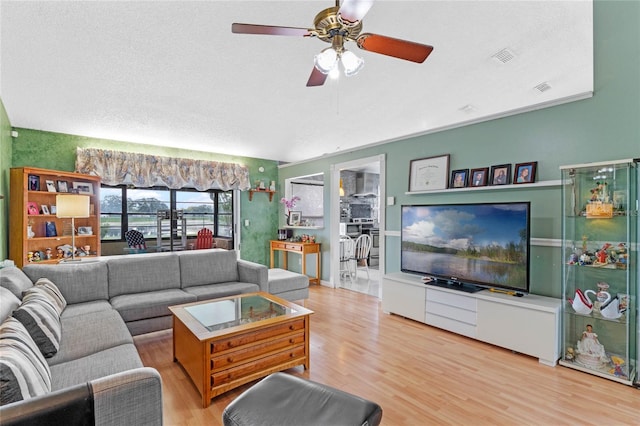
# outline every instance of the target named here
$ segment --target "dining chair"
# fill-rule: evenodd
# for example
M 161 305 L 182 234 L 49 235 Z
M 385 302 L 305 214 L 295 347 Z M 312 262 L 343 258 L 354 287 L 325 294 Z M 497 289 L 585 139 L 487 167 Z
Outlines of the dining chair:
M 355 249 L 355 241 L 350 237 L 346 235 L 340 235 L 340 277 L 347 277 L 353 282 L 353 273 L 351 269 L 351 264 L 353 260 Z
M 366 269 L 367 279 L 369 279 L 369 275 L 368 260 L 369 254 L 372 244 L 372 239 L 370 235 L 366 234 L 362 234 L 356 239 L 355 243 L 354 254 L 352 259 L 355 261 L 355 277 L 357 282 L 357 273 L 359 268 L 363 268 Z

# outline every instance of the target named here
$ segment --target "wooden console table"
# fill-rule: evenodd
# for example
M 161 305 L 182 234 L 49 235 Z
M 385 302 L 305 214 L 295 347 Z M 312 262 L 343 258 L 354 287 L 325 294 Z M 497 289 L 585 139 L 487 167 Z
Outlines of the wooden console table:
M 306 254 L 316 254 L 316 271 L 315 278 L 310 277 L 309 282 L 312 283 L 320 284 L 321 272 L 321 258 L 320 243 L 302 242 L 291 242 L 287 241 L 271 240 L 270 243 L 270 268 L 274 268 L 274 251 L 283 251 L 283 269 L 288 269 L 287 264 L 287 254 L 288 252 L 301 254 L 302 258 L 302 274 L 306 275 Z

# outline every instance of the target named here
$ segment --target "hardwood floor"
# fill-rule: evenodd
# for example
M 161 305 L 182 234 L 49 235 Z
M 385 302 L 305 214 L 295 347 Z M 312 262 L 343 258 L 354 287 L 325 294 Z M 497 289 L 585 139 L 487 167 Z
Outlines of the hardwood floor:
M 589 425 L 640 425 L 640 390 L 560 366 L 553 368 L 539 364 L 537 360 L 397 316 L 383 314 L 378 298 L 347 290 L 313 286 L 305 306 L 316 312 L 311 318 L 311 369 L 296 367 L 287 372 L 335 387 L 376 402 L 383 407 L 382 425 L 470 424 L 477 425 L 552 425 L 574 424 Z M 172 361 L 172 332 L 166 331 L 139 336 L 134 339 L 145 365 L 156 368 L 163 378 L 164 418 L 166 425 L 220 425 L 222 410 L 252 383 L 217 397 L 207 409 L 202 409 L 200 397 L 195 387 L 180 366 Z

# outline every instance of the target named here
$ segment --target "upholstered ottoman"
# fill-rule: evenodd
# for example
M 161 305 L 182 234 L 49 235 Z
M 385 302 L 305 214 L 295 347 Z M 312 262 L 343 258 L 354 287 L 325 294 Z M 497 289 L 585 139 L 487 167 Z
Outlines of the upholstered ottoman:
M 286 300 L 293 301 L 307 299 L 309 292 L 309 277 L 305 275 L 278 268 L 273 268 L 268 270 L 269 293 L 273 294 Z
M 224 426 L 340 426 L 344 425 L 363 426 L 375 426 L 381 424 L 382 410 L 378 404 L 340 390 L 284 373 L 273 373 L 243 393 L 226 407 L 222 414 Z

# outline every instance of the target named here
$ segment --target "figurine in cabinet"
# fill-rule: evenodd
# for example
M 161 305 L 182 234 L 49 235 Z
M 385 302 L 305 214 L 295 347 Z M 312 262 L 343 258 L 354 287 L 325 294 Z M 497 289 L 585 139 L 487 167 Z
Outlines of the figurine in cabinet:
M 584 365 L 596 368 L 601 366 L 609 362 L 609 360 L 606 354 L 604 346 L 598 341 L 598 335 L 594 332 L 591 324 L 587 324 L 586 329 L 582 334 L 581 339 L 577 342 L 576 355 L 577 353 L 576 359 Z

